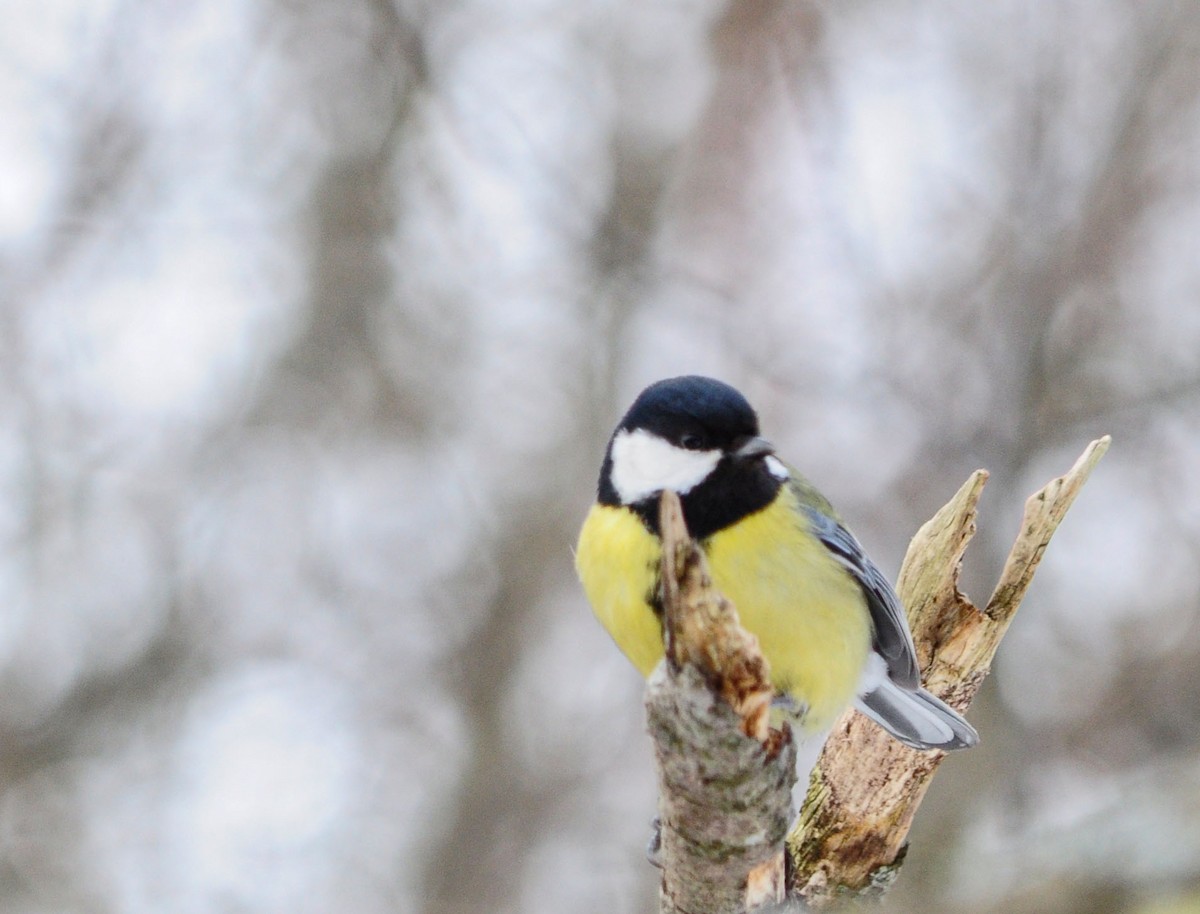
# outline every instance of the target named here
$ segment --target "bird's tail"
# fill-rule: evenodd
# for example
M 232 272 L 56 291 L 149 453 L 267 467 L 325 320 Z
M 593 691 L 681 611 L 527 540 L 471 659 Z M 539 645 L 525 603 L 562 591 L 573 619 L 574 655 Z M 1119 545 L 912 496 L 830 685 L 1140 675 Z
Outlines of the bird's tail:
M 975 729 L 952 708 L 924 689 L 907 690 L 883 676 L 882 682 L 871 691 L 859 697 L 856 702 L 857 709 L 873 720 L 900 741 L 914 748 L 950 750 L 972 747 L 978 743 L 979 737 Z

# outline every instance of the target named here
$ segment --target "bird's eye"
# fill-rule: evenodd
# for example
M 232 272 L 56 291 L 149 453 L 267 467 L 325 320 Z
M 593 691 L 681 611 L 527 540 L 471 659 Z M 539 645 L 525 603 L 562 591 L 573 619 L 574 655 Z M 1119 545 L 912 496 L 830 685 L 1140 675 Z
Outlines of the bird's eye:
M 691 450 L 700 450 L 704 449 L 706 443 L 702 435 L 694 434 L 687 434 L 681 438 L 680 443 L 683 448 Z

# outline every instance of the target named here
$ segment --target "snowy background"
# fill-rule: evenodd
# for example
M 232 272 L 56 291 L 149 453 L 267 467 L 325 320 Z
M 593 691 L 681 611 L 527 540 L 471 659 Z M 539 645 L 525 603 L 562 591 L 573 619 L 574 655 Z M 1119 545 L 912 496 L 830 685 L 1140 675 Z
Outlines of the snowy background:
M 1200 900 L 1200 5 L 1188 0 L 1015 2 L 420 2 L 416 0 L 9 0 L 0 46 L 0 913 L 185 912 L 649 913 L 657 878 L 641 856 L 655 797 L 638 678 L 590 616 L 571 572 L 571 551 L 611 425 L 645 382 L 680 372 L 714 373 L 744 389 L 783 452 L 824 488 L 890 575 L 914 530 L 979 466 L 993 471 L 965 578 L 973 598 L 986 599 L 1029 493 L 1067 468 L 1089 440 L 1111 431 L 1115 442 L 1058 535 L 972 715 L 985 743 L 945 764 L 919 817 L 911 855 L 887 909 L 899 912 L 1198 912 Z

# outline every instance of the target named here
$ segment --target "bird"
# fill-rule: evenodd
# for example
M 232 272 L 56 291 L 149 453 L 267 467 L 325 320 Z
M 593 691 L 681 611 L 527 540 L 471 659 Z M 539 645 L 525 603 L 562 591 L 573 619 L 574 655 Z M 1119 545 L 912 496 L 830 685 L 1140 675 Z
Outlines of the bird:
M 664 489 L 678 493 L 689 533 L 705 552 L 714 585 L 736 608 L 742 627 L 755 636 L 767 661 L 780 715 L 789 721 L 801 742 L 819 747 L 835 721 L 851 704 L 901 742 L 916 749 L 954 750 L 974 746 L 980 737 L 957 711 L 922 687 L 915 646 L 899 596 L 828 501 L 809 481 L 778 457 L 772 444 L 760 434 L 758 415 L 739 390 L 714 378 L 690 375 L 653 382 L 638 395 L 609 438 L 600 471 L 596 499 L 585 517 L 575 551 L 576 569 L 595 616 L 642 676 L 650 676 L 664 653 L 660 572 L 662 548 L 658 527 L 658 500 Z

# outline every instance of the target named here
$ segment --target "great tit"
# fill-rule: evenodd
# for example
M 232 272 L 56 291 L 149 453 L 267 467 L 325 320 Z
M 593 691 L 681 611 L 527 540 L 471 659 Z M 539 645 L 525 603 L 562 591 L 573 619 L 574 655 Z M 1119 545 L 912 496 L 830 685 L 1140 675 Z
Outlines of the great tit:
M 705 377 L 689 376 L 661 380 L 642 391 L 611 435 L 601 468 L 597 500 L 583 523 L 576 551 L 577 572 L 596 616 L 639 671 L 648 677 L 663 655 L 658 502 L 664 488 L 679 493 L 688 530 L 705 551 L 716 588 L 734 603 L 743 627 L 756 636 L 770 668 L 772 682 L 802 744 L 823 735 L 851 703 L 903 743 L 919 749 L 957 749 L 975 745 L 979 735 L 956 711 L 922 688 L 915 648 L 899 597 L 828 502 L 808 481 L 775 456 L 773 446 L 760 435 L 757 415 L 742 394 L 725 383 Z

